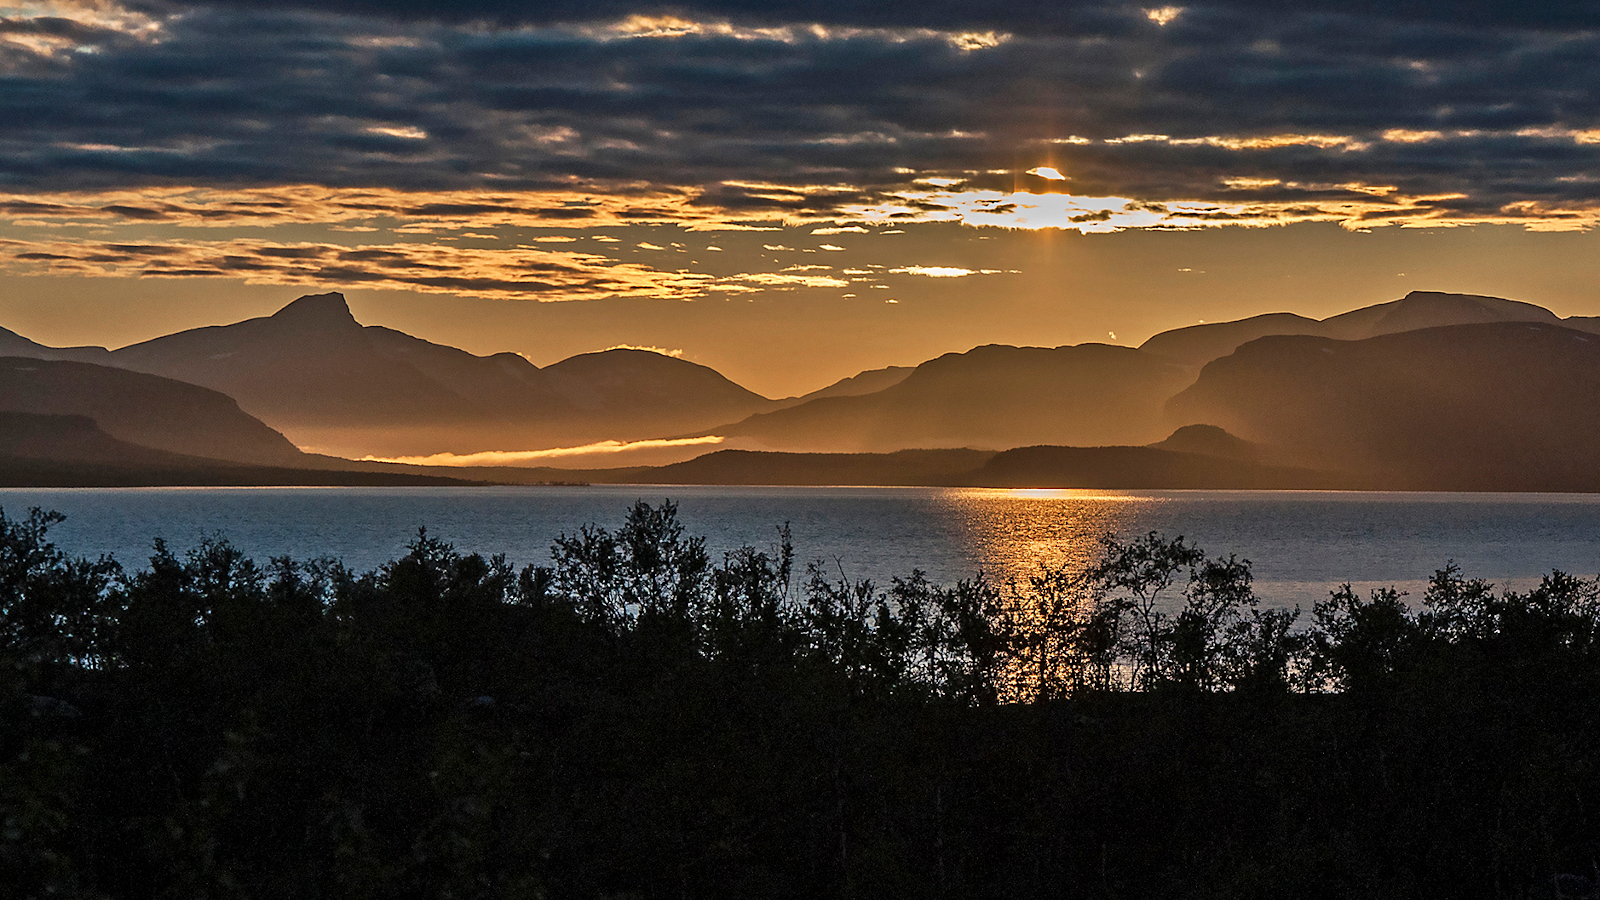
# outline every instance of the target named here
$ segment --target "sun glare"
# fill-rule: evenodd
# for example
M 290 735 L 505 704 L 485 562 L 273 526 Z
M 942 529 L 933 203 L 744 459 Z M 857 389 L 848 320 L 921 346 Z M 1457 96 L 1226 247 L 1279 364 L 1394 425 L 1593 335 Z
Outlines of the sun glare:
M 1183 11 L 1183 7 L 1168 6 L 1159 8 L 1144 10 L 1146 17 L 1160 26 L 1165 26 L 1178 17 Z

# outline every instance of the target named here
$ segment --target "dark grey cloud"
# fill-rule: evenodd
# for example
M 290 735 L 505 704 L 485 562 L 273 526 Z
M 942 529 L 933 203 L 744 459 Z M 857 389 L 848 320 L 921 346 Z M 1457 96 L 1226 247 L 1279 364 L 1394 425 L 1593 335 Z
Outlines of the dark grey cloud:
M 0 192 L 87 191 L 154 185 L 262 186 L 287 183 L 431 190 L 553 191 L 671 184 L 698 193 L 700 206 L 815 214 L 909 188 L 919 175 L 964 178 L 969 186 L 1011 190 L 1020 171 L 1048 161 L 1067 172 L 1072 193 L 1139 198 L 1326 202 L 1355 185 L 1392 185 L 1409 196 L 1465 194 L 1453 209 L 1497 209 L 1518 201 L 1590 203 L 1600 150 L 1600 22 L 1587 4 L 1389 2 L 1269 4 L 1259 0 L 1190 4 L 1161 26 L 1138 3 L 813 2 L 778 6 L 731 0 L 653 6 L 619 2 L 439 3 L 338 0 L 308 4 L 223 0 L 203 4 L 143 3 L 160 28 L 143 34 L 97 22 L 37 18 L 0 21 Z M 613 23 L 647 12 L 727 25 L 671 36 L 628 36 Z M 515 211 L 517 204 L 420 204 L 391 213 L 421 216 Z M 127 220 L 161 220 L 171 210 L 122 202 L 101 211 Z M 552 205 L 547 217 L 583 222 L 593 210 Z M 641 200 L 639 217 L 670 216 L 670 209 Z M 7 214 L 49 213 L 13 204 Z
M 766 0 L 678 0 L 674 2 L 639 2 L 635 0 L 381 0 L 206 0 L 201 6 L 264 10 L 299 8 L 408 21 L 548 24 L 621 18 L 631 15 L 713 16 L 768 23 L 799 21 L 871 27 L 999 28 L 1030 33 L 1067 33 L 1103 27 L 1105 20 L 1138 4 L 1075 0 L 1007 0 L 1001 3 L 972 0 L 805 0 L 776 4 Z M 1592 28 L 1596 15 L 1593 4 L 1582 0 L 1231 0 L 1208 6 L 1224 6 L 1255 18 L 1293 13 L 1304 15 L 1337 15 L 1397 21 L 1463 23 L 1484 27 Z M 186 5 L 155 0 L 143 5 L 156 11 Z

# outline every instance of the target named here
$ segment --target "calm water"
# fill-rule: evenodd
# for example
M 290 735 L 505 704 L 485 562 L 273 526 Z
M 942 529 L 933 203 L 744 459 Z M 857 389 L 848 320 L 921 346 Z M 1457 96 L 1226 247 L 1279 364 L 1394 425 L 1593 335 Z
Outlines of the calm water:
M 0 490 L 0 508 L 14 517 L 37 505 L 69 516 L 51 533 L 58 545 L 77 555 L 111 554 L 127 565 L 142 565 L 156 536 L 182 551 L 206 536 L 223 536 L 255 558 L 338 556 L 354 569 L 369 569 L 401 554 L 420 527 L 464 550 L 506 554 L 514 563 L 545 562 L 552 539 L 589 522 L 615 528 L 633 501 L 673 499 L 690 533 L 703 535 L 716 552 L 741 545 L 772 546 L 779 525 L 789 522 L 801 560 L 824 559 L 832 572 L 883 582 L 918 567 L 944 583 L 983 571 L 1002 577 L 1025 574 L 1040 562 L 1088 559 L 1103 532 L 1127 538 L 1151 531 L 1184 536 L 1214 554 L 1234 553 L 1253 562 L 1258 592 L 1268 603 L 1308 605 L 1344 580 L 1364 588 L 1393 584 L 1418 594 L 1428 575 L 1452 558 L 1470 575 L 1523 590 L 1553 568 L 1591 577 L 1600 569 L 1600 495 L 1556 495 L 1205 491 L 1057 491 L 907 488 L 592 487 L 402 488 L 229 488 Z

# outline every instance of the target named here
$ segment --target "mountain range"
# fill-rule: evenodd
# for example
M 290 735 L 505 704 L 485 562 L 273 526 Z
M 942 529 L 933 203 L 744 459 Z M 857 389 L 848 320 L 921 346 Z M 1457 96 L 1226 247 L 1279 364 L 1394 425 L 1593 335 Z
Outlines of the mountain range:
M 40 447 L 105 441 L 229 465 L 426 478 L 431 470 L 306 454 L 302 448 L 350 456 L 399 457 L 567 447 L 596 442 L 688 437 L 719 441 L 724 451 L 660 468 L 446 470 L 489 480 L 782 482 L 787 483 L 970 483 L 1048 486 L 1260 486 L 1600 490 L 1591 462 L 1600 416 L 1589 408 L 1600 384 L 1600 318 L 1563 318 L 1532 304 L 1477 295 L 1414 292 L 1403 298 L 1321 320 L 1283 313 L 1164 331 L 1137 348 L 1092 344 L 1049 348 L 988 345 L 906 366 L 866 371 L 800 398 L 769 399 L 743 388 L 708 367 L 646 350 L 619 349 L 583 354 L 541 368 L 510 352 L 481 357 L 382 327 L 360 325 L 339 293 L 304 296 L 270 316 L 172 334 L 120 349 L 47 347 L 0 328 L 0 412 L 76 419 L 22 424 L 0 417 L 0 427 L 56 435 L 56 443 L 32 439 L 32 460 L 49 457 Z

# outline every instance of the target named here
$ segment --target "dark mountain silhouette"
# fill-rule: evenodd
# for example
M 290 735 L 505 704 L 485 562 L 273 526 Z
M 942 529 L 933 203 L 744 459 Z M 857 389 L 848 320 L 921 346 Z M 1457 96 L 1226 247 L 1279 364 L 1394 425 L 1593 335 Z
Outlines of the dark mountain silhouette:
M 720 450 L 680 463 L 657 467 L 607 470 L 583 473 L 585 480 L 603 483 L 774 485 L 914 485 L 937 486 L 963 484 L 963 476 L 994 455 L 991 451 L 954 449 L 946 450 L 911 450 L 885 454 L 792 453 Z
M 345 471 L 253 465 L 187 455 L 141 446 L 113 438 L 87 416 L 0 412 L 0 487 L 81 487 L 182 485 L 418 485 L 468 484 L 472 482 L 449 476 L 378 471 Z
M 1198 366 L 1233 352 L 1238 346 L 1261 337 L 1276 335 L 1311 335 L 1346 340 L 1357 340 L 1381 335 L 1442 326 L 1496 322 L 1538 322 L 1546 324 L 1564 324 L 1563 320 L 1548 310 L 1530 303 L 1477 295 L 1414 291 L 1402 299 L 1347 312 L 1321 321 L 1287 313 L 1275 313 L 1234 321 L 1190 326 L 1157 334 L 1142 344 L 1140 349 Z M 1570 327 L 1596 331 L 1600 326 L 1588 321 L 1575 319 Z
M 1174 397 L 1167 408 L 1174 423 L 1211 423 L 1270 447 L 1273 461 L 1345 471 L 1377 486 L 1410 489 L 1600 490 L 1595 448 L 1600 444 L 1600 336 L 1548 324 L 1506 322 L 1433 328 L 1349 341 L 1309 336 L 1263 337 L 1206 366 L 1193 386 Z
M 1180 427 L 1165 439 L 1148 446 L 1162 450 L 1200 454 L 1224 458 L 1251 461 L 1259 461 L 1263 454 L 1263 447 L 1240 438 L 1217 426 L 1205 424 L 1194 424 Z
M 1040 443 L 1139 444 L 1159 438 L 1165 431 L 1160 411 L 1166 399 L 1193 381 L 1193 370 L 1166 359 L 1129 348 L 1095 344 L 1053 348 L 988 345 L 963 353 L 951 353 L 922 364 L 899 383 L 868 395 L 825 397 L 714 429 L 714 433 L 774 448 L 836 452 L 882 452 L 919 447 L 978 447 L 1001 448 Z
M 171 466 L 196 462 L 199 458 L 141 446 L 117 439 L 101 429 L 92 418 L 82 415 L 57 415 L 4 411 L 0 415 L 0 457 L 138 466 Z
M 0 359 L 0 411 L 87 417 L 111 437 L 148 448 L 214 459 L 263 465 L 303 466 L 303 454 L 281 434 L 243 412 L 231 398 L 212 390 L 166 378 L 87 363 L 8 357 Z
M 1087 447 L 1038 446 L 1012 449 L 996 455 L 963 481 L 974 486 L 1032 488 L 1180 489 L 1318 489 L 1340 487 L 1347 479 L 1307 469 L 1265 465 L 1235 458 L 1162 449 L 1153 446 L 1137 447 L 1123 446 Z
M 406 455 L 575 444 L 608 439 L 627 440 L 698 429 L 775 405 L 706 367 L 647 351 L 615 350 L 577 356 L 543 369 L 510 352 L 481 357 L 385 328 L 358 324 L 339 293 L 302 297 L 271 316 L 181 332 L 111 352 L 112 364 L 203 385 L 234 396 L 242 408 L 285 432 L 300 445 L 355 455 Z
M 524 482 L 576 482 L 620 484 L 855 485 L 960 486 L 1064 488 L 1179 488 L 1322 489 L 1342 486 L 1343 480 L 1331 473 L 1259 464 L 1249 457 L 1260 449 L 1213 426 L 1188 426 L 1157 445 L 1093 447 L 1037 446 L 999 452 L 967 449 L 907 450 L 890 453 L 802 453 L 721 449 L 684 462 L 664 466 L 577 470 L 548 468 L 472 470 L 482 477 Z

